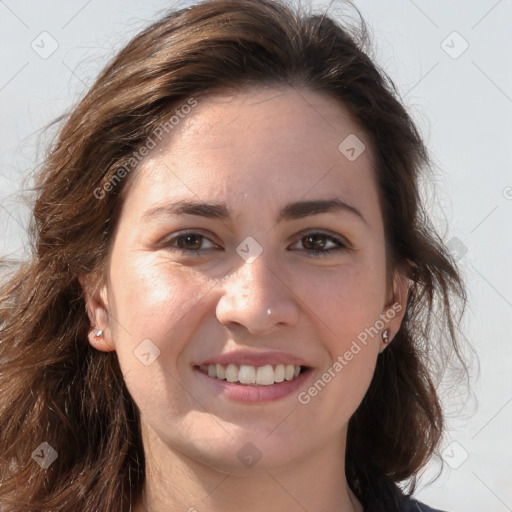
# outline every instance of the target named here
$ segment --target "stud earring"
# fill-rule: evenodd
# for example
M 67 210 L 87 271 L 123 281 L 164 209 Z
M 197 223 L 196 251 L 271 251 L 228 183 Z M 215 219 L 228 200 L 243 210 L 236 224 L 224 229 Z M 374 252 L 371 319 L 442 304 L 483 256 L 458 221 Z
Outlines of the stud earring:
M 386 345 L 390 342 L 389 335 L 389 329 L 387 329 L 382 332 L 382 338 L 385 345 Z M 379 354 L 383 354 L 383 350 L 382 346 L 379 346 Z
M 99 330 L 97 331 L 93 334 L 97 337 L 101 337 L 103 333 L 103 330 Z

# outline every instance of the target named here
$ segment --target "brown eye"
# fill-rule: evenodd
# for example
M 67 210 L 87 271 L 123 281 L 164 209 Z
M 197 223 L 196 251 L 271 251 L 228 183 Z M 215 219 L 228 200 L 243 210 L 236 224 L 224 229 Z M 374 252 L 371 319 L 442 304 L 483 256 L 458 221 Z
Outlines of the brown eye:
M 312 234 L 306 236 L 302 238 L 302 243 L 305 248 L 309 250 L 324 250 L 326 243 L 326 235 L 318 234 Z
M 203 236 L 198 234 L 187 234 L 176 237 L 176 244 L 180 249 L 191 250 L 196 250 L 200 249 L 203 241 Z
M 184 232 L 186 233 L 177 234 L 166 241 L 163 242 L 163 247 L 174 251 L 178 251 L 187 254 L 187 253 L 194 254 L 204 254 L 213 249 L 221 249 L 221 247 L 213 242 L 206 236 L 197 232 Z
M 335 236 L 320 232 L 312 232 L 304 235 L 291 247 L 297 249 L 309 256 L 326 256 L 340 250 L 349 249 L 348 245 L 343 238 L 339 238 Z

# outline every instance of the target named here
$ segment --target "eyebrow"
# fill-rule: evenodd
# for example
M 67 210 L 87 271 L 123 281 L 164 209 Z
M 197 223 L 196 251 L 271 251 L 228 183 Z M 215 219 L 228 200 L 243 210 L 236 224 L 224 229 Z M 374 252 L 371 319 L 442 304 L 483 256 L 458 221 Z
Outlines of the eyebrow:
M 281 209 L 276 221 L 276 223 L 282 220 L 290 220 L 303 218 L 309 216 L 323 213 L 340 212 L 349 213 L 363 221 L 366 225 L 367 222 L 360 210 L 353 206 L 338 198 L 334 198 L 330 199 L 320 200 L 301 201 L 288 204 Z
M 276 219 L 276 223 L 286 220 L 295 220 L 322 213 L 341 212 L 348 213 L 358 218 L 367 225 L 369 225 L 360 211 L 355 207 L 338 198 L 330 199 L 301 201 L 290 203 L 284 206 L 280 211 Z M 154 207 L 147 211 L 141 218 L 141 222 L 147 222 L 156 217 L 175 215 L 192 215 L 223 220 L 229 219 L 230 215 L 226 205 L 221 203 L 211 203 L 199 201 L 192 201 L 182 200 L 163 206 Z

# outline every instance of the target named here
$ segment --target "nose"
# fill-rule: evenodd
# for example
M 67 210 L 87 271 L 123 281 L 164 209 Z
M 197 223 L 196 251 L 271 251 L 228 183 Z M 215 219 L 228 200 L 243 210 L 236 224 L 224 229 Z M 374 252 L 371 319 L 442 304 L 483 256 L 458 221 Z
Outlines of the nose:
M 246 262 L 225 278 L 221 296 L 216 306 L 216 315 L 220 323 L 232 329 L 243 329 L 252 334 L 266 334 L 279 327 L 295 325 L 298 321 L 300 308 L 298 300 L 290 286 L 269 267 L 265 258 L 261 256 L 251 263 Z

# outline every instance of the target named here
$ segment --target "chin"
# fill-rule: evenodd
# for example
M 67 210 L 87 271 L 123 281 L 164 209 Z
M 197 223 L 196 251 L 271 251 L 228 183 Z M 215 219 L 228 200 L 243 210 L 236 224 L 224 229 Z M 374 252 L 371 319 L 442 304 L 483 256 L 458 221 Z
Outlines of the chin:
M 281 468 L 293 462 L 291 457 L 293 453 L 294 458 L 299 455 L 298 447 L 288 443 L 283 443 L 279 435 L 274 438 L 263 433 L 251 434 L 238 432 L 231 436 L 226 431 L 224 436 L 217 437 L 206 437 L 195 439 L 189 439 L 189 443 L 180 450 L 198 462 L 222 472 L 246 476 L 269 470 Z

